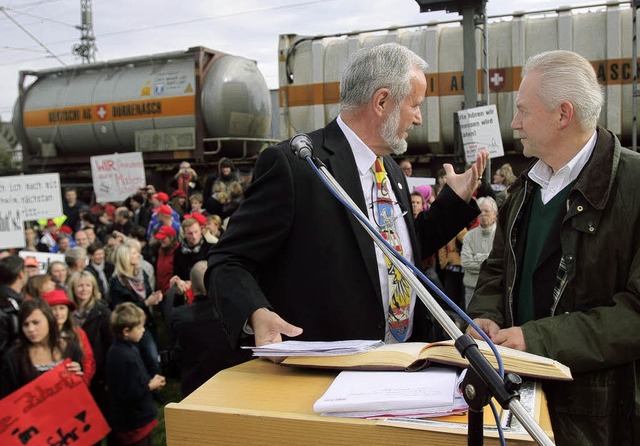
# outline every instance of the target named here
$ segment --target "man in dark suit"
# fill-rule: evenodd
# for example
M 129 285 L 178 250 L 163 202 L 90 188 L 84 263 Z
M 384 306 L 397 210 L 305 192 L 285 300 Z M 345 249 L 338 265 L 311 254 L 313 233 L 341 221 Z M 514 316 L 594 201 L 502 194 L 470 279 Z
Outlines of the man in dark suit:
M 246 192 L 244 203 L 231 219 L 226 232 L 210 252 L 207 283 L 230 341 L 235 344 L 253 332 L 256 346 L 280 341 L 283 335 L 304 340 L 380 339 L 393 342 L 387 320 L 389 301 L 388 277 L 384 257 L 356 220 L 329 192 L 307 163 L 293 155 L 287 141 L 262 152 L 255 166 L 253 182 Z M 468 204 L 486 162 L 486 154 L 482 153 L 471 169 L 458 176 L 448 164 L 448 185 L 432 206 L 428 215 L 420 215 L 414 224 L 411 211 L 409 189 L 400 168 L 389 155 L 404 153 L 409 129 L 422 123 L 420 106 L 426 91 L 426 62 L 406 48 L 396 44 L 385 45 L 360 50 L 347 68 L 342 80 L 340 116 L 322 129 L 310 133 L 315 156 L 324 162 L 332 174 L 357 204 L 373 221 L 376 185 L 371 168 L 377 157 L 382 157 L 391 186 L 395 225 L 406 257 L 417 263 L 448 241 L 479 213 L 477 206 Z M 432 320 L 412 292 L 407 340 L 428 340 L 434 337 Z

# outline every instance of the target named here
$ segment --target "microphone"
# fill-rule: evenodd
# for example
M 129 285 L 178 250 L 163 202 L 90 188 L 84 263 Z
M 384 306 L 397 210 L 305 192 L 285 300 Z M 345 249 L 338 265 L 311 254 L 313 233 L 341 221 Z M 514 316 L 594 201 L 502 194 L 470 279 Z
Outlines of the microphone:
M 290 141 L 290 147 L 294 154 L 301 159 L 306 159 L 313 156 L 313 144 L 311 140 L 307 134 L 301 133 L 294 136 Z

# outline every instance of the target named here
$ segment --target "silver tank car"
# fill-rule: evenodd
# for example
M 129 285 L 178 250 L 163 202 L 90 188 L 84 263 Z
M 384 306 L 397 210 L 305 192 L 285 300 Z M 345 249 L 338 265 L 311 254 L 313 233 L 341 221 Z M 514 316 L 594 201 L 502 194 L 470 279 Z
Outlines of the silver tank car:
M 19 98 L 14 111 L 14 126 L 24 147 L 24 159 L 27 166 L 49 165 L 83 163 L 89 156 L 121 152 L 141 151 L 149 163 L 181 159 L 203 161 L 206 154 L 211 153 L 222 156 L 247 157 L 257 152 L 262 145 L 258 140 L 270 137 L 271 101 L 266 83 L 254 61 L 196 46 L 184 52 L 167 53 L 92 64 L 58 68 L 33 72 L 21 71 Z

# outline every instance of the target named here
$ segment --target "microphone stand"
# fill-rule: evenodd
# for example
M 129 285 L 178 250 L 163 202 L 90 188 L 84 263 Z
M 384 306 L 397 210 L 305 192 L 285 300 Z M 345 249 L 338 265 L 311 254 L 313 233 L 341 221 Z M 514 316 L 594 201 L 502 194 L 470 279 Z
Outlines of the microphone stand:
M 455 342 L 456 347 L 462 356 L 467 359 L 470 365 L 463 383 L 463 394 L 469 405 L 468 445 L 483 445 L 483 408 L 490 400 L 492 394 L 504 409 L 508 407 L 535 441 L 541 445 L 550 445 L 554 444 L 520 402 L 517 390 L 521 381 L 517 375 L 508 374 L 504 381 L 481 352 L 471 336 L 463 334 L 460 330 L 413 273 L 399 258 L 399 253 L 381 238 L 377 230 L 372 227 L 365 215 L 331 174 L 323 163 L 312 155 L 312 144 L 310 138 L 303 133 L 292 137 L 290 145 L 294 153 L 302 159 L 306 160 L 317 173 L 329 189 L 343 204 L 349 204 L 351 211 L 374 242 L 407 279 L 420 299 L 430 312 Z

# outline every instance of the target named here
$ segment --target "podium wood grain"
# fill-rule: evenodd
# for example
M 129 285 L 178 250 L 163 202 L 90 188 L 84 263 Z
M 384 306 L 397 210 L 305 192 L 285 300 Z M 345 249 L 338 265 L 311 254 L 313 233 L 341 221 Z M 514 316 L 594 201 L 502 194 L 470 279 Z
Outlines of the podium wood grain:
M 221 371 L 181 402 L 168 404 L 165 408 L 166 433 L 168 446 L 229 445 L 358 445 L 425 444 L 436 446 L 466 445 L 466 430 L 458 432 L 434 430 L 427 431 L 376 425 L 376 420 L 365 420 L 330 417 L 321 417 L 313 412 L 313 403 L 326 391 L 338 372 L 285 367 L 260 360 L 253 360 L 235 367 Z M 545 406 L 540 420 L 544 430 L 551 431 L 548 415 Z M 509 439 L 509 445 L 527 445 L 536 444 L 530 439 L 514 439 Z M 486 437 L 485 445 L 499 445 L 497 439 Z

